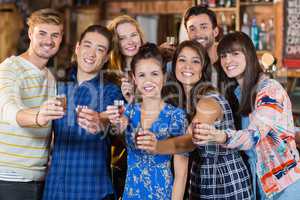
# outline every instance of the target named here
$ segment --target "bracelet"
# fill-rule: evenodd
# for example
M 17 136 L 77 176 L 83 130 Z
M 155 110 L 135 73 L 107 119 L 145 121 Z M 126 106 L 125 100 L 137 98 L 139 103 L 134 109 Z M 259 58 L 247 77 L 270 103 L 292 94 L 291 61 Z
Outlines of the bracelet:
M 35 124 L 39 127 L 44 127 L 38 123 L 38 116 L 40 112 L 40 110 L 36 113 L 35 118 Z

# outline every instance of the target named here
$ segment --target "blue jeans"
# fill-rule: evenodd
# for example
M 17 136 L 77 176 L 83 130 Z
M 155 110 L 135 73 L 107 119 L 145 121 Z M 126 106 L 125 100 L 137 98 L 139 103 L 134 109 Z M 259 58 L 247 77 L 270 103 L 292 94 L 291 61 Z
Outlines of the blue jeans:
M 0 199 L 3 200 L 41 200 L 43 191 L 44 182 L 38 182 L 34 181 L 28 182 L 21 182 L 1 181 L 0 179 Z

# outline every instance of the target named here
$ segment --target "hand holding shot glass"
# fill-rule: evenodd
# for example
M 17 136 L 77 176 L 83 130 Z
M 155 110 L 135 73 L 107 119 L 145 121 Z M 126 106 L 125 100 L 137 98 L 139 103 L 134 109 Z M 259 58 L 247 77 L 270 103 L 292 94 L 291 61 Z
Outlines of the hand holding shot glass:
M 64 107 L 63 108 L 63 111 L 66 112 L 67 106 L 67 100 L 66 95 L 62 94 L 63 95 L 58 95 L 56 96 L 56 100 L 60 101 L 60 106 Z
M 114 103 L 114 105 L 107 106 L 106 113 L 111 124 L 114 132 L 121 133 L 125 128 L 127 125 L 127 121 L 125 116 L 124 115 L 125 110 L 124 101 L 122 100 L 115 100 Z
M 127 70 L 125 69 L 124 73 L 121 79 L 122 85 L 121 83 L 121 87 L 122 93 L 125 98 L 127 102 L 132 102 L 132 101 L 134 97 L 134 85 L 133 80 L 131 74 L 131 72 L 128 68 Z
M 101 132 L 101 122 L 100 115 L 98 112 L 91 110 L 93 109 L 88 108 L 88 106 L 78 105 L 76 109 L 77 117 L 77 121 L 80 127 L 81 127 L 87 131 L 92 134 L 97 134 L 100 130 Z
M 36 114 L 35 121 L 36 125 L 41 126 L 45 126 L 47 125 L 49 121 L 59 119 L 63 117 L 65 113 L 65 109 L 63 108 L 66 107 L 66 99 L 62 101 L 56 97 L 48 100 L 43 103 Z
M 224 131 L 223 131 L 216 129 L 215 128 L 215 127 L 211 125 L 198 122 L 192 122 L 192 140 L 194 144 L 199 145 L 203 145 L 207 144 L 214 143 L 222 144 L 226 142 L 227 137 Z
M 155 134 L 147 130 L 142 129 L 144 128 L 139 128 L 139 129 L 135 134 L 135 144 L 138 149 L 143 150 L 149 153 L 155 154 L 157 149 L 157 145 L 158 141 Z
M 174 36 L 167 36 L 166 38 L 166 42 L 170 45 L 176 46 L 174 45 L 176 45 L 176 41 Z

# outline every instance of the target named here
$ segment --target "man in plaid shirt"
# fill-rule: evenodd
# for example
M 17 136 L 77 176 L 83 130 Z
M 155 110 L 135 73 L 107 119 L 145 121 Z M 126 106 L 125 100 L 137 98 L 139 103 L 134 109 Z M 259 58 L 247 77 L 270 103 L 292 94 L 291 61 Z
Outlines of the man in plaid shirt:
M 112 35 L 105 27 L 98 25 L 92 25 L 83 32 L 75 49 L 77 69 L 73 70 L 70 82 L 58 86 L 58 94 L 65 94 L 67 98 L 67 106 L 64 118 L 54 121 L 53 125 L 55 134 L 51 165 L 46 180 L 44 195 L 44 200 L 92 200 L 96 199 L 103 200 L 114 199 L 114 194 L 110 174 L 110 140 L 105 133 L 105 129 L 101 125 L 105 119 L 102 113 L 107 105 L 111 105 L 115 99 L 122 99 L 121 91 L 118 86 L 112 84 L 102 72 L 105 66 L 111 46 Z

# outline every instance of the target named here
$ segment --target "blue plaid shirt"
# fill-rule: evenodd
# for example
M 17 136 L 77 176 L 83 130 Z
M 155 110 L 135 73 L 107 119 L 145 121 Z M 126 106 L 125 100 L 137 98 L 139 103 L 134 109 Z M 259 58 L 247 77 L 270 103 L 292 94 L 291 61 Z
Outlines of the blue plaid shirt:
M 122 95 L 119 87 L 111 83 L 103 83 L 102 78 L 99 76 L 91 80 L 84 82 L 78 86 L 77 81 L 60 84 L 58 88 L 58 94 L 66 94 L 67 98 L 67 111 L 65 116 L 61 119 L 54 121 L 53 125 L 55 134 L 51 165 L 47 176 L 46 181 L 43 200 L 95 200 L 101 200 L 106 196 L 113 193 L 113 188 L 110 173 L 110 139 L 103 132 L 95 135 L 89 133 L 78 125 L 76 118 L 76 110 L 77 105 L 84 105 L 98 112 L 104 111 L 107 105 L 112 105 L 114 99 L 122 99 Z

